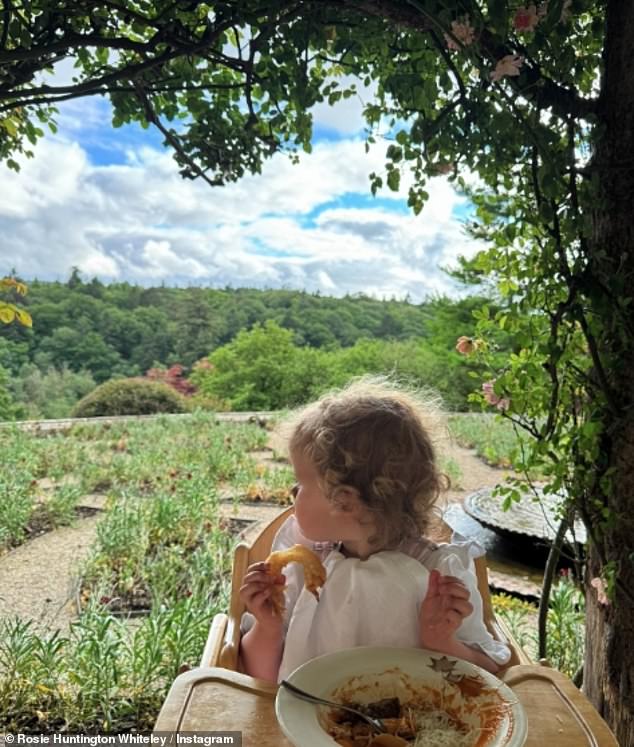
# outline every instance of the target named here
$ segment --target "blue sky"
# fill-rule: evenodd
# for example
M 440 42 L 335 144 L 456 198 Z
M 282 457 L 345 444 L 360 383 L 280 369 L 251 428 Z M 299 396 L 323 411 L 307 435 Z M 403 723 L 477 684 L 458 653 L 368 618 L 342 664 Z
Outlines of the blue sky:
M 372 198 L 367 174 L 383 172 L 387 142 L 380 140 L 365 154 L 361 98 L 346 99 L 334 107 L 317 106 L 313 153 L 300 155 L 300 165 L 293 165 L 286 155 L 277 155 L 265 164 L 262 175 L 248 175 L 237 183 L 213 189 L 201 181 L 183 180 L 159 133 L 135 125 L 112 129 L 109 104 L 104 98 L 74 100 L 60 106 L 59 131 L 37 143 L 35 159 L 24 161 L 19 175 L 0 165 L 0 229 L 4 239 L 0 248 L 0 274 L 14 267 L 23 278 L 66 279 L 75 265 L 88 277 L 96 276 L 105 282 L 125 280 L 145 285 L 165 284 L 244 287 L 295 288 L 332 295 L 361 292 L 381 298 L 410 296 L 415 301 L 436 293 L 458 294 L 458 289 L 438 267 L 453 264 L 460 253 L 470 257 L 479 246 L 465 234 L 461 224 L 470 206 L 455 193 L 444 177 L 435 177 L 429 184 L 430 201 L 418 217 L 406 207 L 406 178 L 401 194 L 384 191 Z

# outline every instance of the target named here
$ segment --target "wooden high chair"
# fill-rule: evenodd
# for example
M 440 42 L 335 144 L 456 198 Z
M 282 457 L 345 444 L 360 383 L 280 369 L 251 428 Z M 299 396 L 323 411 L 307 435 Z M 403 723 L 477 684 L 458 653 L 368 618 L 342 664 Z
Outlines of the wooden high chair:
M 251 545 L 241 542 L 236 548 L 234 556 L 229 614 L 221 613 L 215 615 L 210 630 L 200 663 L 200 667 L 219 667 L 233 671 L 238 671 L 238 657 L 240 641 L 240 621 L 245 608 L 239 596 L 239 590 L 248 566 L 266 559 L 270 553 L 273 540 L 280 527 L 293 511 L 292 506 L 282 512 L 266 525 Z M 505 623 L 495 617 L 489 591 L 486 558 L 483 556 L 474 560 L 479 589 L 483 602 L 483 613 L 485 625 L 494 638 L 507 644 L 511 650 L 511 657 L 505 668 L 517 664 L 529 664 L 533 663 L 513 637 Z

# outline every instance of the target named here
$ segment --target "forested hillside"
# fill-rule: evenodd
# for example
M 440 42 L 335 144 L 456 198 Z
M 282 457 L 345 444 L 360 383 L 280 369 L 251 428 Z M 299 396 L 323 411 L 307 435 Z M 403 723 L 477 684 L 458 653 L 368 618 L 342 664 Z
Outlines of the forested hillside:
M 437 387 L 453 409 L 465 409 L 467 392 L 473 387 L 466 374 L 470 365 L 454 352 L 456 337 L 473 332 L 473 310 L 480 308 L 487 299 L 472 297 L 458 301 L 440 297 L 418 305 L 403 301 L 382 301 L 363 296 L 335 298 L 291 290 L 275 290 L 145 287 L 123 283 L 103 284 L 97 278 L 85 283 L 76 270 L 66 283 L 30 281 L 28 294 L 18 301 L 33 317 L 32 329 L 14 323 L 0 327 L 0 372 L 16 403 L 23 403 L 22 416 L 63 417 L 80 397 L 108 379 L 143 375 L 151 368 L 181 364 L 187 376 L 195 363 L 232 343 L 237 336 L 269 321 L 293 334 L 283 339 L 292 349 L 328 351 L 328 366 L 337 368 L 333 381 L 368 370 L 398 370 Z M 235 407 L 254 403 L 232 389 L 214 393 Z M 243 339 L 236 355 L 251 358 L 253 353 Z M 271 326 L 263 347 L 278 345 Z M 249 367 L 249 360 L 234 361 L 232 365 Z M 376 341 L 368 348 L 367 340 Z

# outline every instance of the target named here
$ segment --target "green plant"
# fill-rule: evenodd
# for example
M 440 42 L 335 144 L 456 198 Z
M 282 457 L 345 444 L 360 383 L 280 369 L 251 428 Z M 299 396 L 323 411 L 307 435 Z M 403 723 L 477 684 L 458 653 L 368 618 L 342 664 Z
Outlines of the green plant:
M 84 370 L 77 372 L 71 370 L 64 364 L 59 369 L 50 365 L 43 371 L 34 364 L 24 364 L 20 369 L 18 375 L 13 377 L 11 388 L 14 398 L 24 412 L 24 419 L 51 419 L 68 417 L 74 405 L 95 388 L 96 382 L 90 373 Z
M 530 440 L 529 436 L 517 432 L 509 421 L 503 421 L 495 415 L 486 413 L 460 413 L 449 416 L 449 429 L 452 436 L 462 446 L 475 449 L 476 453 L 491 465 L 499 467 L 509 467 L 518 454 Z
M 307 347 L 299 347 L 294 344 L 292 332 L 269 320 L 262 324 L 257 324 L 249 331 L 243 330 L 229 343 L 215 350 L 206 361 L 200 362 L 190 377 L 202 395 L 213 400 L 227 401 L 235 410 L 254 410 L 275 409 L 300 404 L 310 398 L 324 379 L 325 352 Z
M 89 417 L 115 415 L 137 415 L 161 413 L 180 413 L 188 411 L 188 406 L 184 397 L 165 384 L 132 378 L 112 380 L 101 385 L 78 402 L 71 412 L 72 417 Z
M 0 421 L 6 421 L 13 420 L 23 415 L 20 406 L 14 400 L 9 386 L 10 380 L 8 372 L 0 365 Z
M 62 731 L 95 733 L 151 730 L 168 689 L 180 670 L 196 666 L 205 642 L 210 619 L 225 601 L 223 596 L 211 599 L 205 594 L 179 599 L 172 607 L 158 607 L 134 629 L 111 615 L 104 605 L 94 603 L 72 624 L 68 635 L 41 635 L 33 623 L 14 619 L 0 619 L 0 730 L 8 732 L 37 733 L 58 733 Z
M 552 589 L 549 600 L 547 620 L 547 659 L 551 665 L 571 678 L 575 676 L 582 665 L 584 660 L 585 626 L 585 607 L 584 596 L 569 575 L 561 574 Z M 537 607 L 531 604 L 502 593 L 491 596 L 495 613 L 507 622 L 515 638 L 531 658 L 536 658 L 538 650 L 537 617 Z
M 440 470 L 449 477 L 451 488 L 456 490 L 461 488 L 461 483 L 463 474 L 459 464 L 456 460 L 450 457 L 441 457 L 440 462 Z
M 11 430 L 0 435 L 0 452 L 3 458 L 3 466 L 0 472 L 0 550 L 20 542 L 25 537 L 25 529 L 35 507 L 35 480 L 36 460 L 25 448 L 25 439 L 19 431 Z
M 573 678 L 583 664 L 585 644 L 585 598 L 569 575 L 560 575 L 557 583 L 552 587 L 549 599 L 547 623 L 547 637 L 546 641 L 547 657 L 551 665 Z
M 0 471 L 0 527 L 11 527 L 11 543 L 17 543 L 40 489 L 34 478 L 48 477 L 41 506 L 57 523 L 72 518 L 77 497 L 104 474 L 110 478 L 109 494 L 92 551 L 81 569 L 83 610 L 66 635 L 45 636 L 32 623 L 7 619 L 0 621 L 0 731 L 56 733 L 62 729 L 89 732 L 151 730 L 169 686 L 180 670 L 198 664 L 213 613 L 227 608 L 229 571 L 235 542 L 219 512 L 218 482 L 232 483 L 247 466 L 253 471 L 254 462 L 248 451 L 263 447 L 268 434 L 255 424 L 217 423 L 213 414 L 200 412 L 180 418 L 161 417 L 130 423 L 77 424 L 63 434 L 41 437 L 12 428 L 0 430 L 0 447 L 8 469 Z M 141 609 L 146 616 L 132 627 L 118 615 Z
M 507 623 L 515 639 L 531 658 L 535 658 L 537 650 L 534 633 L 537 616 L 537 606 L 502 592 L 492 595 L 492 604 L 496 615 L 504 619 Z
M 78 486 L 72 485 L 61 485 L 56 488 L 53 494 L 46 503 L 46 510 L 52 524 L 55 526 L 71 524 L 75 520 L 76 516 L 75 509 L 82 495 L 82 490 Z

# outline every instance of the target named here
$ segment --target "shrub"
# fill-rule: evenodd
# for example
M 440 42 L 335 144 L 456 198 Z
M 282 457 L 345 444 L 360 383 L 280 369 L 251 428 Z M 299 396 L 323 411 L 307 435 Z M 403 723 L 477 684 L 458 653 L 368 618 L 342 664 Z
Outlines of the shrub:
M 147 381 L 139 378 L 125 379 L 111 380 L 99 386 L 76 404 L 71 413 L 71 417 L 90 417 L 116 415 L 138 415 L 160 413 L 180 413 L 190 410 L 184 397 L 164 383 Z
M 186 379 L 183 375 L 185 368 L 179 364 L 175 364 L 168 368 L 158 367 L 149 368 L 144 377 L 149 380 L 163 382 L 184 396 L 193 396 L 196 392 L 196 386 Z

